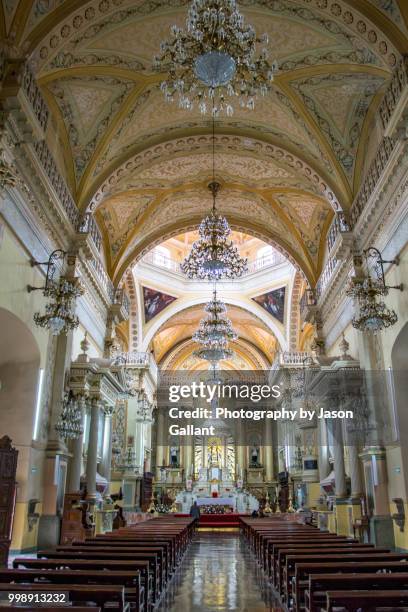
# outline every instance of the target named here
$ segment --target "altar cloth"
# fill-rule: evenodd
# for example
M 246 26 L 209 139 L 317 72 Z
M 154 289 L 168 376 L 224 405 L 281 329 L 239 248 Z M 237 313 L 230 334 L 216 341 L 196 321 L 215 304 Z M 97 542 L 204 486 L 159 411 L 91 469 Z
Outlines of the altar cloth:
M 205 505 L 224 505 L 235 506 L 236 501 L 235 497 L 199 497 L 198 496 L 197 501 L 198 506 Z

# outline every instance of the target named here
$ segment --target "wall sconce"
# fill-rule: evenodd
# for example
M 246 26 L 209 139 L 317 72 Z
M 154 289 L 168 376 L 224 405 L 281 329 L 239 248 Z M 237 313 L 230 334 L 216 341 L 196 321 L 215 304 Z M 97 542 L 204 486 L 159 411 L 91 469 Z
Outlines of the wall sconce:
M 353 327 L 363 332 L 368 332 L 375 333 L 391 326 L 397 322 L 398 318 L 394 310 L 388 309 L 382 300 L 377 301 L 377 297 L 387 295 L 390 289 L 403 290 L 403 285 L 389 286 L 386 285 L 383 265 L 387 263 L 399 265 L 399 259 L 389 260 L 383 260 L 380 251 L 374 247 L 370 247 L 364 251 L 367 269 L 367 276 L 364 280 L 356 279 L 346 293 L 359 303 L 359 315 L 353 318 L 352 323 Z M 370 259 L 374 261 L 372 266 L 373 274 L 370 273 L 370 267 L 369 263 Z
M 47 262 L 41 262 L 31 261 L 31 266 L 36 266 L 47 265 L 47 270 L 46 281 L 44 287 L 34 287 L 28 284 L 27 289 L 29 293 L 33 291 L 41 290 L 44 296 L 49 298 L 50 300 L 46 307 L 46 312 L 42 315 L 38 312 L 34 314 L 34 321 L 38 326 L 50 329 L 52 335 L 58 335 L 61 333 L 66 333 L 78 327 L 79 323 L 79 319 L 74 313 L 75 300 L 83 294 L 83 289 L 78 283 L 78 278 L 68 279 L 63 276 L 57 278 L 58 262 L 64 260 L 66 253 L 59 249 L 52 252 Z

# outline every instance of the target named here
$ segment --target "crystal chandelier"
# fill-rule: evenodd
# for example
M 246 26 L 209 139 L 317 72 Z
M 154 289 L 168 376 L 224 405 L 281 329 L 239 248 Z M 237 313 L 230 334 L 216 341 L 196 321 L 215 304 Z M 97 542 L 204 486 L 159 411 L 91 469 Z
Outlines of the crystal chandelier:
M 44 287 L 34 287 L 28 284 L 27 291 L 29 292 L 41 290 L 44 296 L 50 300 L 47 304 L 43 316 L 38 312 L 34 314 L 34 321 L 38 326 L 49 329 L 53 335 L 65 334 L 72 330 L 77 328 L 79 324 L 79 318 L 74 314 L 75 304 L 75 300 L 83 294 L 83 290 L 79 283 L 78 278 L 67 279 L 66 277 L 62 276 L 57 279 L 58 263 L 59 260 L 64 260 L 66 253 L 59 249 L 50 254 L 48 262 L 40 262 L 32 261 L 30 265 L 35 266 L 47 265 L 47 269 L 46 282 Z
M 209 315 L 207 318 L 201 320 L 199 328 L 192 336 L 193 340 L 196 342 L 204 344 L 208 341 L 216 342 L 225 339 L 228 341 L 235 341 L 238 337 L 235 331 L 232 327 L 231 321 L 223 315 L 226 313 L 226 306 L 221 300 L 217 299 L 217 294 L 215 289 L 213 295 L 213 299 L 206 305 L 204 309 Z
M 43 295 L 50 299 L 45 308 L 45 314 L 42 315 L 38 312 L 34 314 L 34 321 L 38 326 L 49 329 L 52 335 L 56 336 L 62 333 L 66 333 L 77 328 L 79 324 L 79 319 L 74 313 L 74 303 L 75 299 L 83 294 L 83 290 L 76 282 L 70 281 L 62 277 L 55 285 L 51 285 L 43 289 Z
M 217 213 L 216 206 L 216 197 L 220 188 L 220 183 L 213 181 L 208 185 L 213 197 L 213 206 L 210 214 L 199 224 L 199 238 L 193 245 L 190 253 L 181 264 L 181 270 L 188 278 L 214 281 L 224 278 L 232 279 L 241 277 L 247 270 L 247 258 L 241 258 L 238 250 L 231 240 L 227 239 L 232 232 L 226 219 Z
M 362 279 L 357 278 L 353 280 L 346 293 L 356 301 L 358 305 L 358 314 L 352 320 L 353 327 L 363 332 L 376 333 L 393 325 L 399 320 L 394 310 L 387 308 L 384 301 L 376 299 L 382 296 L 387 296 L 390 289 L 394 289 L 403 290 L 403 285 L 391 286 L 386 285 L 383 265 L 384 263 L 399 264 L 398 260 L 387 261 L 382 259 L 381 253 L 375 247 L 371 247 L 364 251 L 368 271 L 370 258 L 374 259 L 373 271 L 375 275 L 371 275 L 369 270 L 367 277 Z
M 75 398 L 71 391 L 65 395 L 60 416 L 55 428 L 60 437 L 65 440 L 72 439 L 76 439 L 83 433 L 82 414 L 80 403 L 81 399 Z
M 246 25 L 243 17 L 238 10 L 235 0 L 193 0 L 188 12 L 185 30 L 175 25 L 171 26 L 171 39 L 161 43 L 160 54 L 154 59 L 154 68 L 159 71 L 168 73 L 168 78 L 160 84 L 166 100 L 172 103 L 175 98 L 182 109 L 192 109 L 196 102 L 202 115 L 210 110 L 214 115 L 225 111 L 228 116 L 232 115 L 234 110 L 233 101 L 237 99 L 241 107 L 253 109 L 257 94 L 266 95 L 277 70 L 276 62 L 269 63 L 266 47 L 259 50 L 259 45 L 268 45 L 268 38 L 266 34 L 258 38 L 252 25 Z
M 237 335 L 233 328 L 230 320 L 224 316 L 226 312 L 225 304 L 221 300 L 217 299 L 216 289 L 214 289 L 213 298 L 206 306 L 205 311 L 210 315 L 201 321 L 199 328 L 192 336 L 193 340 L 203 346 L 192 353 L 197 357 L 208 361 L 212 363 L 213 367 L 221 360 L 227 359 L 233 357 L 233 351 L 229 348 L 228 343 L 237 339 Z
M 398 318 L 394 310 L 388 309 L 383 301 L 377 301 L 376 296 L 376 292 L 372 292 L 359 299 L 359 314 L 351 320 L 353 327 L 363 332 L 368 332 L 375 333 L 380 331 L 393 325 L 397 322 Z

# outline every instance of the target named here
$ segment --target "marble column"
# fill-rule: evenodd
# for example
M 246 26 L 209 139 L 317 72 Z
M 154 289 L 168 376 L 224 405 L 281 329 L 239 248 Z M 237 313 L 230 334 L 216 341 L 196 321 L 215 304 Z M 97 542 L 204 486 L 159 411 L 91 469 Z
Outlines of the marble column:
M 344 455 L 344 448 L 342 424 L 341 420 L 337 419 L 333 419 L 330 424 L 332 432 L 333 438 L 334 469 L 335 475 L 335 489 L 336 497 L 340 499 L 344 498 L 346 495 L 346 477 Z
M 363 492 L 363 484 L 362 479 L 361 468 L 358 449 L 355 444 L 348 446 L 349 464 L 351 484 L 351 498 L 360 498 Z
M 236 467 L 237 479 L 240 480 L 240 479 L 244 480 L 245 476 L 246 462 L 246 448 L 244 445 L 244 434 L 242 420 L 238 419 L 236 426 Z
M 144 419 L 138 417 L 135 422 L 135 460 L 136 464 L 140 469 L 140 473 L 143 473 L 144 465 L 144 427 L 145 429 Z
M 98 400 L 94 399 L 91 402 L 91 409 L 88 448 L 87 451 L 86 476 L 87 498 L 91 500 L 96 498 L 96 482 L 97 462 L 98 440 L 99 412 L 99 405 Z
M 319 418 L 318 423 L 318 458 L 319 480 L 321 481 L 325 479 L 330 473 L 329 453 L 329 447 L 327 431 L 327 424 L 325 420 Z
M 156 424 L 157 429 L 156 434 L 156 480 L 161 481 L 162 479 L 162 474 L 160 468 L 163 466 L 164 458 L 165 460 L 163 443 L 164 433 L 164 415 L 162 410 L 158 409 L 157 412 Z
M 266 419 L 265 428 L 264 446 L 265 468 L 265 474 L 267 482 L 271 482 L 274 477 L 273 454 L 273 439 L 272 430 L 273 424 L 271 419 Z
M 64 479 L 68 462 L 68 451 L 66 445 L 58 436 L 55 427 L 60 417 L 66 384 L 66 373 L 70 363 L 73 333 L 62 334 L 57 337 L 57 341 L 53 371 L 49 428 L 49 433 L 45 455 L 43 471 L 43 479 L 44 483 L 42 512 L 39 522 L 37 543 L 40 548 L 49 548 L 58 544 L 60 537 L 60 531 L 62 507 L 58 507 L 59 491 L 65 492 L 65 483 Z
M 185 479 L 189 479 L 193 477 L 194 468 L 193 463 L 193 436 L 185 436 L 185 444 L 182 448 L 183 452 L 183 463 Z M 191 424 L 191 420 L 187 420 L 186 425 Z
M 105 495 L 108 495 L 110 490 L 112 451 L 112 418 L 114 411 L 114 406 L 109 405 L 104 407 L 104 433 L 102 457 L 100 469 L 100 474 L 106 479 L 108 483 Z
M 68 493 L 75 493 L 80 491 L 80 479 L 82 471 L 82 461 L 83 449 L 84 431 L 77 438 L 73 440 L 71 447 L 72 457 L 69 464 L 68 487 Z M 86 400 L 82 395 L 78 399 L 79 406 L 81 413 L 81 418 L 80 422 L 83 428 L 84 424 L 84 420 Z

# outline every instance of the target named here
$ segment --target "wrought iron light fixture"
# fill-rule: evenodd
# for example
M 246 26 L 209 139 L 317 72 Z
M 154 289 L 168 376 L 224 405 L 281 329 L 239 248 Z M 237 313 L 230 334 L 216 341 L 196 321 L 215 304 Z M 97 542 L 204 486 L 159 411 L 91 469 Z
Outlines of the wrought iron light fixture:
M 383 260 L 380 251 L 374 247 L 369 247 L 364 253 L 366 259 L 367 269 L 367 277 L 363 279 L 355 279 L 351 286 L 346 293 L 358 302 L 359 314 L 353 318 L 352 323 L 353 327 L 363 332 L 369 332 L 374 333 L 379 332 L 395 324 L 398 319 L 397 315 L 394 310 L 387 308 L 383 300 L 378 300 L 379 297 L 387 295 L 390 289 L 403 290 L 403 285 L 391 286 L 386 285 L 385 280 L 383 264 L 388 263 L 398 265 L 399 263 L 398 259 L 389 261 Z M 370 267 L 370 260 L 374 261 Z M 371 267 L 373 274 L 369 273 Z
M 76 439 L 83 433 L 82 413 L 80 405 L 82 398 L 76 398 L 71 391 L 64 396 L 62 410 L 58 421 L 54 428 L 63 440 Z
M 233 115 L 235 98 L 241 107 L 253 109 L 257 94 L 266 95 L 277 71 L 277 62 L 269 63 L 267 50 L 264 46 L 259 52 L 260 45 L 268 45 L 268 38 L 266 34 L 258 38 L 252 25 L 246 25 L 243 17 L 238 10 L 235 0 L 193 0 L 188 12 L 185 30 L 175 25 L 171 26 L 171 39 L 161 43 L 160 54 L 154 59 L 154 68 L 159 71 L 168 73 L 168 78 L 160 84 L 167 101 L 172 102 L 175 98 L 181 108 L 192 109 L 196 102 L 202 115 L 211 110 L 214 115 L 224 111 L 228 115 Z
M 69 279 L 63 276 L 57 278 L 58 266 L 58 262 L 64 260 L 66 253 L 61 250 L 56 250 L 50 256 L 48 262 L 31 262 L 31 266 L 47 265 L 47 271 L 46 282 L 44 287 L 34 287 L 30 285 L 27 288 L 28 292 L 39 290 L 43 291 L 43 295 L 51 300 L 46 304 L 46 312 L 42 315 L 38 312 L 34 314 L 34 322 L 39 326 L 49 329 L 53 335 L 58 335 L 62 333 L 66 333 L 78 327 L 79 321 L 78 317 L 74 314 L 75 300 L 83 294 L 83 289 L 79 284 L 77 278 Z

